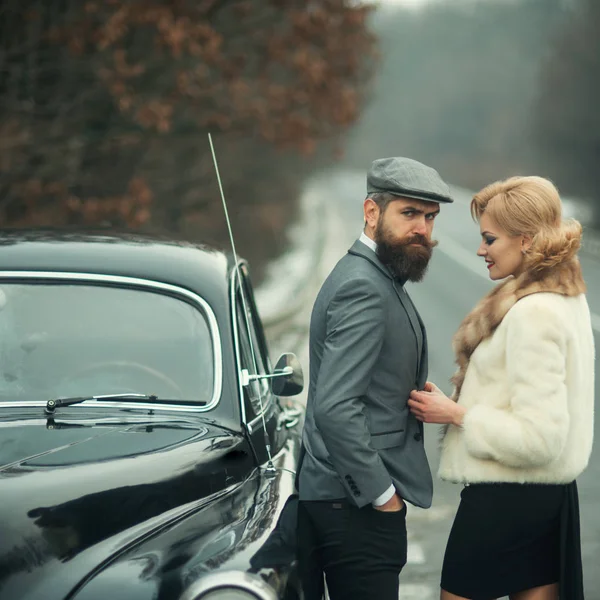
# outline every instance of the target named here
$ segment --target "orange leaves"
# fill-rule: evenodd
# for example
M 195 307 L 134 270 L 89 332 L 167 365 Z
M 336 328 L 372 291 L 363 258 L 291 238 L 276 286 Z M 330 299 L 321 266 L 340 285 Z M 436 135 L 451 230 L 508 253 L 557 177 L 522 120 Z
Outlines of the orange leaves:
M 301 178 L 298 158 L 289 149 L 308 157 L 354 122 L 362 105 L 364 92 L 373 69 L 374 41 L 366 26 L 367 9 L 345 0 L 85 0 L 64 3 L 64 10 L 45 10 L 44 0 L 31 0 L 37 12 L 47 16 L 35 22 L 42 28 L 38 55 L 55 67 L 59 76 L 37 80 L 27 66 L 32 58 L 23 54 L 20 67 L 30 80 L 25 87 L 35 95 L 36 110 L 24 124 L 0 123 L 0 170 L 10 173 L 9 197 L 11 223 L 27 218 L 30 224 L 85 223 L 105 222 L 138 226 L 185 212 L 193 202 L 209 202 L 207 188 L 197 180 L 212 181 L 212 168 L 201 167 L 207 155 L 205 130 L 224 134 L 225 154 L 244 146 L 230 161 L 231 171 L 246 182 L 247 174 L 253 181 L 247 194 L 249 200 L 264 179 L 283 178 Z M 293 176 L 279 165 L 293 164 Z M 206 217 L 206 204 L 199 211 Z
M 118 49 L 113 52 L 114 68 L 114 73 L 116 77 L 123 79 L 127 79 L 139 76 L 140 75 L 145 72 L 145 66 L 139 63 L 132 65 L 128 64 L 126 51 L 123 49 Z
M 172 118 L 174 109 L 173 105 L 161 100 L 152 100 L 140 106 L 135 115 L 135 120 L 141 125 L 146 128 L 152 128 L 159 132 L 164 133 L 170 131 L 172 123 Z
M 285 56 L 289 49 L 289 42 L 283 35 L 273 34 L 268 36 L 266 42 L 266 50 L 268 59 L 274 62 L 280 60 Z
M 31 142 L 31 131 L 27 129 L 14 117 L 0 120 L 0 173 L 9 173 L 21 157 L 24 150 Z
M 97 45 L 99 50 L 104 50 L 113 45 L 124 37 L 128 30 L 130 19 L 130 8 L 127 3 L 123 3 L 101 26 L 98 35 Z
M 347 25 L 358 28 L 361 28 L 365 26 L 366 20 L 370 10 L 368 7 L 364 6 L 362 7 L 358 7 L 351 11 L 348 11 L 345 15 L 345 20 Z
M 170 22 L 161 28 L 162 37 L 164 42 L 170 49 L 174 58 L 180 58 L 186 48 L 189 35 L 190 21 L 186 18 L 180 18 Z
M 132 197 L 136 204 L 147 208 L 152 203 L 153 195 L 145 180 L 139 177 L 134 177 L 130 182 L 128 188 L 130 196 Z
M 294 146 L 304 153 L 312 151 L 316 139 L 325 138 L 332 129 L 348 126 L 357 116 L 362 97 L 361 83 L 370 76 L 365 67 L 373 57 L 374 40 L 364 26 L 368 9 L 364 6 L 350 6 L 346 0 L 315 0 L 303 6 L 292 0 L 255 3 L 244 0 L 178 0 L 113 0 L 112 3 L 86 2 L 85 15 L 93 15 L 95 25 L 89 35 L 100 52 L 98 73 L 107 86 L 120 112 L 142 127 L 163 134 L 172 130 L 174 120 L 183 115 L 204 127 L 225 131 L 257 130 L 276 145 Z M 139 40 L 154 40 L 151 45 Z
M 36 177 L 18 184 L 12 192 L 23 199 L 18 218 L 11 219 L 11 226 L 46 227 L 59 227 L 71 224 L 92 225 L 104 223 L 115 226 L 135 228 L 144 225 L 150 220 L 153 195 L 145 180 L 135 176 L 128 184 L 127 193 L 115 196 L 82 198 L 69 193 L 66 184 L 57 181 L 45 182 Z M 6 223 L 6 214 L 0 221 Z
M 304 79 L 304 83 L 311 86 L 319 86 L 325 83 L 328 78 L 330 68 L 328 64 L 324 61 L 316 50 L 312 51 L 305 49 L 295 51 L 292 60 L 292 64 L 297 70 L 300 76 Z
M 328 75 L 329 67 L 325 61 L 318 57 L 314 57 L 312 61 L 305 67 L 305 75 L 311 85 L 318 86 L 326 82 Z
M 135 99 L 132 86 L 127 81 L 140 76 L 145 72 L 146 67 L 140 63 L 134 64 L 129 64 L 125 50 L 121 49 L 117 49 L 112 54 L 112 65 L 101 67 L 98 72 L 99 77 L 104 81 L 109 91 L 115 100 L 115 103 L 121 113 L 127 113 L 133 110 L 135 105 Z M 146 119 L 154 125 L 156 121 L 152 119 Z
M 130 181 L 127 193 L 120 196 L 81 198 L 68 193 L 65 185 L 60 182 L 43 183 L 36 179 L 25 182 L 21 191 L 26 211 L 21 213 L 19 224 L 36 227 L 58 227 L 70 224 L 89 225 L 104 223 L 116 226 L 139 227 L 150 221 L 151 213 L 152 193 L 143 179 L 135 178 Z M 63 210 L 56 211 L 57 203 Z M 48 208 L 54 206 L 54 211 Z
M 299 150 L 304 156 L 308 156 L 313 155 L 316 150 L 317 144 L 317 140 L 314 138 L 309 138 L 305 137 L 299 145 Z
M 337 103 L 336 109 L 332 115 L 336 122 L 341 125 L 349 125 L 354 122 L 358 115 L 358 111 L 360 106 L 359 97 L 355 90 L 347 86 L 340 88 L 337 98 L 338 102 Z
M 139 199 L 131 193 L 131 182 L 129 193 L 121 196 L 103 197 L 105 198 L 94 197 L 83 200 L 73 196 L 68 197 L 64 203 L 66 222 L 84 225 L 105 224 L 120 227 L 138 228 L 148 222 L 151 216 L 150 208 L 139 203 Z
M 241 0 L 234 4 L 233 9 L 239 19 L 243 19 L 252 15 L 252 14 L 256 9 L 252 1 L 246 0 Z
M 290 90 L 284 85 L 273 83 L 271 83 L 266 86 L 265 93 L 265 100 L 269 108 L 276 113 L 286 110 L 289 106 L 289 100 L 288 96 Z
M 228 86 L 228 93 L 234 104 L 239 106 L 244 103 L 246 99 L 251 93 L 252 89 L 249 83 L 241 78 L 237 78 L 232 81 Z

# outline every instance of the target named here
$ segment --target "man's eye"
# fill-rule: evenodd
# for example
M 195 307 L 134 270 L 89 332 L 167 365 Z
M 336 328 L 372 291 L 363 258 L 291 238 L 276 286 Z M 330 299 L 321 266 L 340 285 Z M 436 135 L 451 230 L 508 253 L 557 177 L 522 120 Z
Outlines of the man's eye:
M 435 214 L 430 214 L 426 215 L 426 219 L 429 220 L 434 220 L 436 218 L 437 214 L 438 213 L 433 213 Z
M 412 217 L 416 214 L 415 213 L 414 211 L 404 211 L 403 213 L 405 216 Z

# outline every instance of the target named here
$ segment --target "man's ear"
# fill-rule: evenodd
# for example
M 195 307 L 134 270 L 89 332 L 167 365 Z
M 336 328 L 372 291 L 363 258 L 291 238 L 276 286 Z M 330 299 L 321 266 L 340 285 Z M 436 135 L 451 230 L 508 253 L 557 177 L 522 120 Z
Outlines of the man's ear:
M 368 197 L 365 200 L 363 205 L 365 225 L 370 228 L 374 230 L 376 228 L 379 218 L 380 213 L 380 209 L 374 200 Z

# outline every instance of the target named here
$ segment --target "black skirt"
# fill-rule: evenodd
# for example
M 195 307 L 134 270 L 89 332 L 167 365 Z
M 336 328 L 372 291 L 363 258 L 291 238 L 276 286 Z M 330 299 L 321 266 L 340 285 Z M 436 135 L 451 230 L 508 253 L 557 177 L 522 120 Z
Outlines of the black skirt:
M 559 582 L 561 600 L 583 600 L 583 594 L 578 502 L 576 482 L 564 485 L 493 483 L 466 485 L 461 494 L 461 500 L 449 538 L 443 563 L 441 586 L 445 591 L 474 600 L 493 600 L 521 591 Z

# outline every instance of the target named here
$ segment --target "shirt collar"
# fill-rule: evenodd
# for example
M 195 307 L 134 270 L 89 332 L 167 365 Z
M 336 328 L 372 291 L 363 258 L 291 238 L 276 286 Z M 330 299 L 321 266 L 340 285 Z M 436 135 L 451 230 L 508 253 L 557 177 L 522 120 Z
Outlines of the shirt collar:
M 359 238 L 359 242 L 360 241 L 376 253 L 377 251 L 377 245 L 375 241 L 370 238 L 363 232 L 362 232 Z

